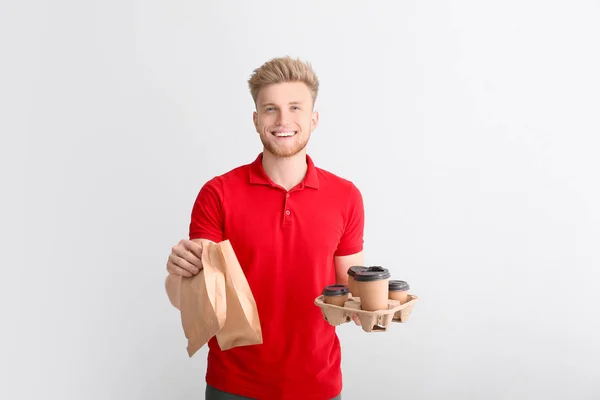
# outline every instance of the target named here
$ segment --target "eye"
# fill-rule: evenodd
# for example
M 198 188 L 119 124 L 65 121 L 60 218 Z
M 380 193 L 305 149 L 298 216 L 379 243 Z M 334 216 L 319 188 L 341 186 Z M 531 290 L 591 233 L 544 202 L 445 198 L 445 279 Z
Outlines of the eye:
M 298 106 L 292 106 L 292 109 L 295 110 L 300 110 L 300 107 Z
M 268 112 L 271 111 L 272 111 L 276 108 L 272 107 L 268 107 L 264 110 Z

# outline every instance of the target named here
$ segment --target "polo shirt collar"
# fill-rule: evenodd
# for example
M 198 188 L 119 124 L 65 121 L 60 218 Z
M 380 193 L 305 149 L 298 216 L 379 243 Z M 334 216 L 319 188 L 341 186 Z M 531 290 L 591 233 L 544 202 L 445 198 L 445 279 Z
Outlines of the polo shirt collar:
M 264 185 L 277 186 L 268 176 L 264 170 L 262 163 L 263 153 L 261 152 L 255 160 L 250 164 L 249 175 L 249 182 L 252 184 Z M 313 161 L 310 156 L 306 155 L 307 167 L 307 172 L 302 182 L 298 186 L 301 188 L 305 186 L 317 189 L 319 188 L 319 181 L 317 171 Z

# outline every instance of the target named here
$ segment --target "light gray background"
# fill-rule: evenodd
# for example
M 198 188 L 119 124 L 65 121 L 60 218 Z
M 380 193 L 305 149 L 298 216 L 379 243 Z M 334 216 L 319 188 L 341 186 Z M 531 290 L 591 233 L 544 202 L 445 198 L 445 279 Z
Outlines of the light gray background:
M 9 399 L 203 399 L 206 351 L 188 360 L 179 316 L 164 294 L 165 263 L 172 245 L 187 235 L 191 206 L 201 185 L 212 177 L 254 159 L 261 149 L 251 121 L 253 105 L 245 83 L 252 70 L 270 58 L 287 54 L 312 61 L 322 83 L 318 105 L 322 120 L 308 148 L 317 165 L 354 181 L 363 193 L 366 209 L 366 262 L 390 267 L 395 277 L 406 279 L 421 298 L 409 323 L 394 326 L 385 334 L 367 334 L 351 324 L 338 329 L 343 347 L 344 399 L 600 399 L 598 320 L 599 214 L 600 6 L 599 1 L 371 1 L 233 2 L 232 1 L 2 1 L 0 16 L 0 114 L 2 185 L 2 308 L 0 398 Z

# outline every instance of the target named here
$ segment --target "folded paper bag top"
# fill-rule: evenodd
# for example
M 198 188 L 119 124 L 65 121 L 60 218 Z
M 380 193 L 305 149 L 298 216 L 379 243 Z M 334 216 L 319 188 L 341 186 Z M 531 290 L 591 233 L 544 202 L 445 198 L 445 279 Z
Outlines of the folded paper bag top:
M 221 350 L 227 350 L 239 346 L 262 344 L 262 332 L 255 301 L 245 276 L 229 241 L 228 240 L 218 243 L 205 243 L 202 253 L 203 268 L 200 273 L 190 278 L 182 278 L 180 297 L 180 306 L 183 329 L 188 342 L 187 350 L 190 358 L 215 335 Z

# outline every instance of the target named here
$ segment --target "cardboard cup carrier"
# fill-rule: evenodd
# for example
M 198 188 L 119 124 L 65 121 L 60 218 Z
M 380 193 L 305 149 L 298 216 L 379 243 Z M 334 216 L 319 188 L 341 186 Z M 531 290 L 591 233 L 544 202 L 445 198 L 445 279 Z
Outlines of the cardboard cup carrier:
M 408 293 L 410 288 L 407 282 L 398 280 L 390 280 L 391 275 L 387 269 L 379 266 L 365 267 L 355 266 L 348 270 L 349 280 L 348 287 L 339 284 L 327 286 L 323 291 L 322 295 L 315 299 L 315 304 L 320 307 L 325 320 L 332 326 L 337 326 L 351 321 L 353 313 L 357 315 L 365 332 L 387 331 L 392 322 L 404 323 L 408 321 L 418 297 Z M 351 280 L 355 281 L 356 286 L 350 284 Z M 360 297 L 354 294 L 360 292 Z

